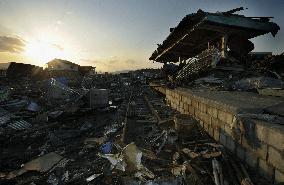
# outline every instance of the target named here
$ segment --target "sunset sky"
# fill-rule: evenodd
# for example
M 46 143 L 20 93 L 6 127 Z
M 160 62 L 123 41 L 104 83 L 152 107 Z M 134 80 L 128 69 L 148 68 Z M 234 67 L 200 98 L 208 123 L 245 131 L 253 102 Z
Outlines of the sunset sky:
M 149 67 L 158 67 L 159 65 L 148 61 L 149 56 L 156 48 L 158 43 L 161 43 L 169 33 L 170 27 L 176 26 L 181 19 L 187 14 L 196 12 L 199 9 L 212 12 L 223 11 L 243 6 L 249 9 L 241 12 L 247 16 L 274 16 L 273 22 L 277 23 L 281 29 L 274 39 L 270 34 L 252 40 L 255 44 L 255 51 L 272 51 L 275 53 L 280 53 L 284 52 L 284 0 L 0 0 L 0 63 L 4 63 L 14 61 L 19 62 L 30 63 L 42 66 L 47 62 L 55 58 L 60 58 L 72 61 L 81 65 L 89 65 L 96 66 L 99 71 L 114 71 L 128 69 L 135 69 Z

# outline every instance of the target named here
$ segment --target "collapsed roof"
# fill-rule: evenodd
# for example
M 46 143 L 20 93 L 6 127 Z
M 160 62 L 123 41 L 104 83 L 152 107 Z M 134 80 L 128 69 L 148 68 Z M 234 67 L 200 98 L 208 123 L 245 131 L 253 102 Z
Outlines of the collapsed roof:
M 177 62 L 181 59 L 187 59 L 193 57 L 208 47 L 208 42 L 213 42 L 219 39 L 226 34 L 230 38 L 231 36 L 243 39 L 250 39 L 260 35 L 266 34 L 270 32 L 274 37 L 280 28 L 277 24 L 269 21 L 269 17 L 246 17 L 242 15 L 232 14 L 238 11 L 243 9 L 242 7 L 230 11 L 218 13 L 210 13 L 199 10 L 195 13 L 185 16 L 177 26 L 177 27 L 171 29 L 171 33 L 163 42 L 152 54 L 152 56 L 148 59 L 158 62 Z

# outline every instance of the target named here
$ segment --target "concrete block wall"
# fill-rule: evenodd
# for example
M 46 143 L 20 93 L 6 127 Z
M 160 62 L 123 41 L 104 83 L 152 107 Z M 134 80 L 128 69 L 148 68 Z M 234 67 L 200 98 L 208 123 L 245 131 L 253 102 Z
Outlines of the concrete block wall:
M 163 86 L 161 86 L 153 84 L 154 87 L 156 91 L 157 91 L 165 95 L 166 93 L 166 88 Z
M 188 91 L 177 89 L 170 89 L 166 88 L 161 92 L 165 92 L 167 103 L 171 105 L 171 107 L 184 114 L 189 114 L 195 117 L 199 122 L 202 127 L 206 130 L 209 135 L 222 144 L 244 162 L 252 169 L 256 171 L 273 183 L 284 182 L 284 126 L 278 125 L 256 120 L 248 119 L 244 119 L 236 121 L 237 112 L 232 111 L 232 109 L 227 109 L 228 105 L 224 105 L 220 102 L 213 101 L 209 99 L 194 95 Z M 162 87 L 158 87 L 160 92 Z

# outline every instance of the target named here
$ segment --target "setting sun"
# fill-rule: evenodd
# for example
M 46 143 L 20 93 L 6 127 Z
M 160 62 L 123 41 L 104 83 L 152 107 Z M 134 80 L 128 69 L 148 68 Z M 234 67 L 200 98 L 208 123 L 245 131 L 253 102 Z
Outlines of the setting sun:
M 41 41 L 34 41 L 29 43 L 28 43 L 25 48 L 25 54 L 29 57 L 33 59 L 37 64 L 38 65 L 42 66 L 49 61 L 55 58 L 59 58 L 64 56 L 64 53 L 62 48 L 60 48 L 57 46 L 56 45 Z

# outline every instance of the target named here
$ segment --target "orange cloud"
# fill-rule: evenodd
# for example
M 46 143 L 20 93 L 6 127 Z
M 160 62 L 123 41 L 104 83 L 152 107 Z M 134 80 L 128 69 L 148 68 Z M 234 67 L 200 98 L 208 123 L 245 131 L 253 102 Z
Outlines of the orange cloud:
M 26 45 L 25 41 L 19 37 L 2 36 L 0 36 L 0 52 L 5 52 L 16 53 L 20 53 L 25 50 L 24 49 Z

